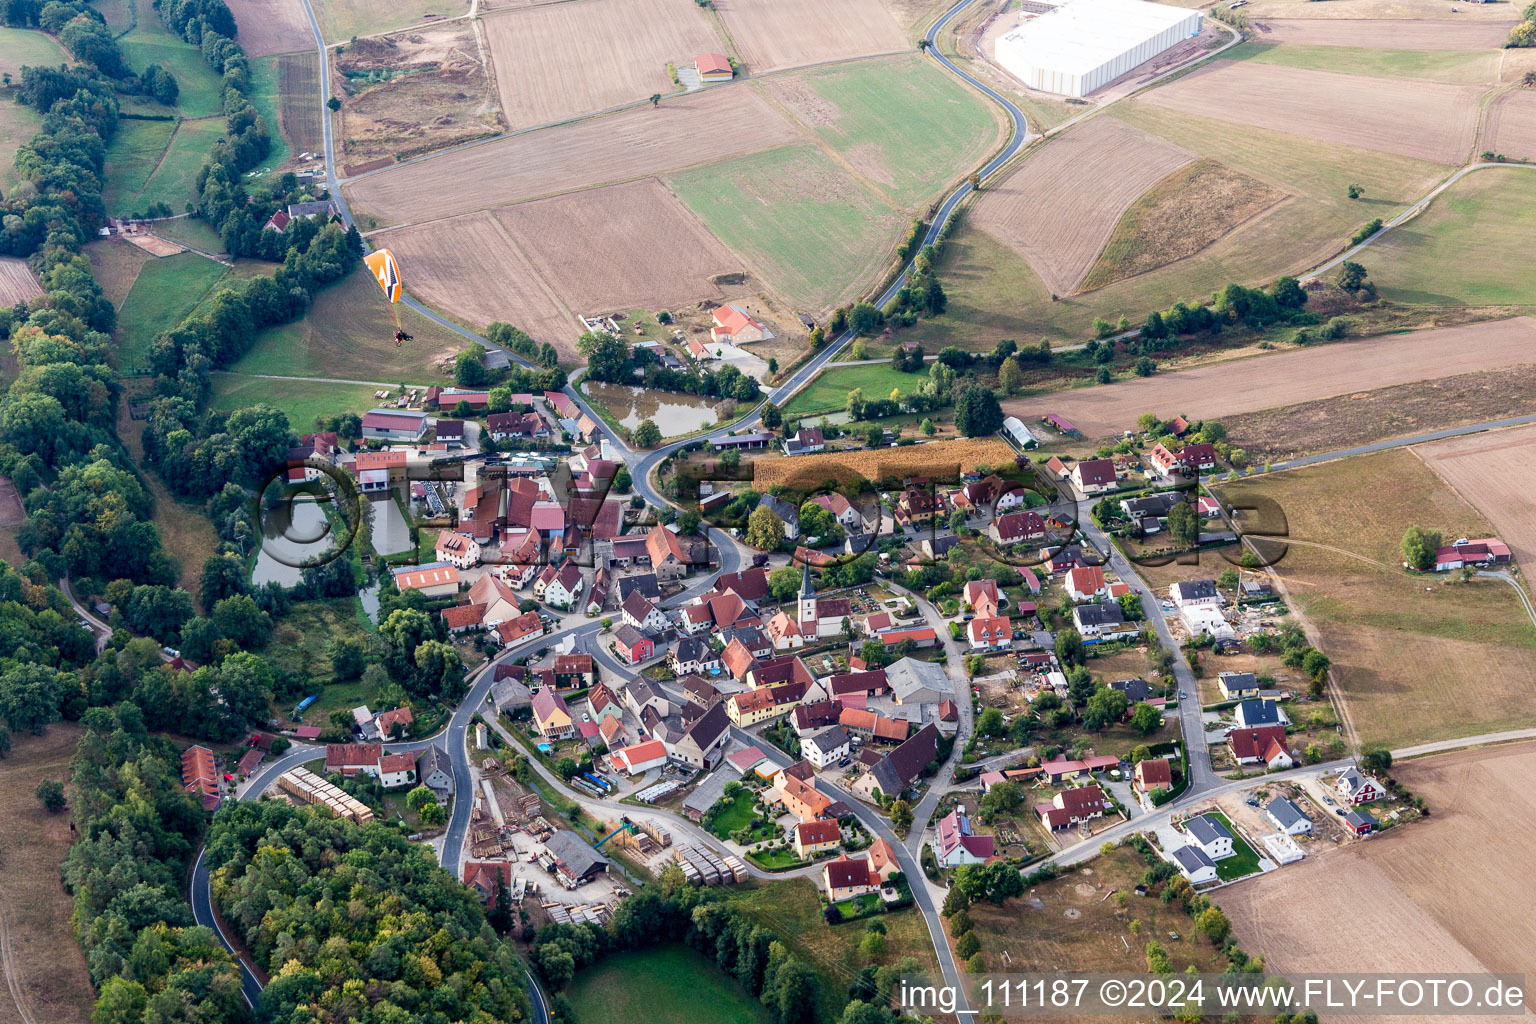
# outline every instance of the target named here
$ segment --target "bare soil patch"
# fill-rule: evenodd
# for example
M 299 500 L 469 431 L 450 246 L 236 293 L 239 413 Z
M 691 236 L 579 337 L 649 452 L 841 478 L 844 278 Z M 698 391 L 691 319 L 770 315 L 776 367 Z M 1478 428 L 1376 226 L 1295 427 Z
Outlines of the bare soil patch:
M 173 255 L 186 251 L 185 247 L 178 243 L 158 236 L 140 233 L 123 236 L 128 242 L 155 257 L 161 257 Z
M 301 0 L 230 0 L 229 6 L 238 28 L 238 41 L 250 57 L 260 57 L 314 48 L 314 37 Z
M 26 520 L 27 516 L 15 484 L 10 477 L 0 476 L 0 527 L 13 527 Z
M 1536 568 L 1536 505 L 1531 498 L 1536 491 L 1536 427 L 1526 426 L 1434 442 L 1414 448 L 1427 464 L 1492 523 L 1500 536 L 1509 545 L 1517 561 L 1529 569 Z
M 671 100 L 654 109 L 648 107 L 536 131 L 375 174 L 348 185 L 348 196 L 383 223 L 404 223 L 458 215 L 505 204 L 618 181 L 639 178 L 724 159 L 794 141 L 802 134 L 751 88 L 714 89 Z
M 1052 292 L 1065 295 L 1074 291 L 1108 240 L 1125 209 L 1147 189 L 1178 168 L 1197 158 L 1193 153 L 1112 118 L 1098 116 L 1048 142 L 1002 182 L 985 190 L 967 220 L 974 226 L 989 233 L 1024 257 Z
M 1278 462 L 1388 439 L 1501 419 L 1515 410 L 1536 408 L 1536 364 L 1505 368 L 1495 376 L 1479 372 L 1352 393 L 1222 419 L 1233 445 L 1244 449 L 1255 464 Z
M 1536 91 L 1516 90 L 1503 94 L 1490 105 L 1485 123 L 1480 149 L 1487 150 L 1519 160 L 1536 159 Z
M 707 13 L 691 0 L 578 0 L 571 2 L 523 8 L 485 18 L 484 24 L 494 61 L 502 107 L 507 121 L 513 129 L 544 124 L 598 111 L 655 94 L 670 94 L 678 89 L 667 72 L 667 64 L 690 65 L 699 53 L 723 51 L 725 45 Z
M 1211 159 L 1204 158 L 1176 170 L 1146 191 L 1122 216 L 1100 256 L 1081 284 L 1084 290 L 1097 288 L 1193 255 L 1285 198 L 1287 193 Z
M 1426 798 L 1434 816 L 1359 843 L 1351 843 L 1222 891 L 1218 898 L 1244 948 L 1263 951 L 1269 968 L 1328 971 L 1345 962 L 1351 970 L 1371 972 L 1417 971 L 1527 972 L 1536 967 L 1528 937 L 1533 894 L 1528 884 L 1536 838 L 1536 797 L 1527 781 L 1536 763 L 1536 746 L 1522 744 L 1457 752 L 1401 764 L 1393 773 L 1406 787 Z M 1342 909 L 1348 908 L 1349 928 L 1333 927 Z
M 717 275 L 742 273 L 741 263 L 683 205 L 654 178 L 507 208 L 496 213 L 511 235 L 570 308 L 587 315 L 598 310 L 639 306 L 652 309 L 682 304 L 722 294 L 710 278 Z M 579 250 L 568 244 L 573 237 L 583 240 Z M 658 245 L 666 247 L 666 258 L 657 259 Z
M 880 0 L 839 0 L 831 4 L 814 0 L 716 0 L 715 6 L 747 70 L 758 73 L 826 61 L 911 49 L 906 35 Z
M 25 260 L 13 257 L 0 257 L 0 306 L 10 306 L 40 296 L 44 293 L 40 283 Z
M 1105 386 L 1004 401 L 1004 411 L 1029 422 L 1053 411 L 1065 416 L 1088 437 L 1103 436 L 1131 426 L 1142 412 L 1153 411 L 1166 416 L 1178 413 L 1197 418 L 1222 417 L 1404 383 L 1457 375 L 1473 360 L 1490 373 L 1502 367 L 1526 364 L 1536 340 L 1536 319 L 1522 318 L 1364 339 L 1222 363 Z
M 0 848 L 6 871 L 0 881 L 0 941 L 7 970 L 14 976 L 19 1001 L 8 986 L 0 988 L 0 1020 L 57 1024 L 88 1024 L 94 998 L 83 956 L 68 924 L 73 906 L 59 879 L 59 867 L 72 841 L 69 812 L 46 813 L 32 793 L 45 778 L 66 782 L 79 734 L 76 726 L 61 723 L 50 726 L 42 737 L 16 733 L 12 750 L 0 763 L 0 805 L 7 822 Z
M 92 275 L 102 287 L 104 295 L 119 309 L 137 278 L 140 269 L 151 258 L 145 251 L 118 238 L 110 238 L 91 242 L 83 250 L 90 258 Z
M 317 153 L 323 148 L 323 129 L 318 101 L 319 86 L 318 56 L 313 51 L 283 55 L 278 61 L 279 75 L 279 115 L 281 131 L 295 154 L 307 152 Z
M 1489 50 L 1501 48 L 1514 21 L 1461 21 L 1451 24 L 1425 20 L 1331 19 L 1299 18 L 1293 19 L 1265 18 L 1250 21 L 1251 36 L 1256 42 L 1383 49 L 1443 51 L 1450 50 Z
M 1351 75 L 1247 62 L 1217 60 L 1144 95 L 1147 103 L 1216 119 L 1447 164 L 1465 162 L 1474 142 L 1479 91 L 1476 87 Z
M 412 293 L 431 306 L 452 311 L 455 315 L 478 327 L 497 319 L 514 324 L 541 341 L 548 340 L 565 354 L 574 354 L 574 342 L 580 331 L 574 313 L 566 308 L 522 252 L 493 212 L 475 214 L 387 231 L 377 239 L 378 244 L 387 245 L 410 270 L 409 287 Z
M 383 36 L 359 39 L 334 60 L 333 91 L 344 97 L 340 122 L 345 173 L 353 173 L 353 166 L 388 157 L 401 160 L 496 133 L 505 129 L 488 64 L 483 59 L 470 22 L 460 21 Z

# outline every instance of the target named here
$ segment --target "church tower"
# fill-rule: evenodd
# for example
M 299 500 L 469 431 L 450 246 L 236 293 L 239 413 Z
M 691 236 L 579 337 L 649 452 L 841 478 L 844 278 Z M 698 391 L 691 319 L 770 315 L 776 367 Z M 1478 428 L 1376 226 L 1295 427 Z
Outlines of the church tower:
M 808 561 L 803 566 L 803 578 L 799 598 L 799 605 L 798 618 L 803 627 L 809 627 L 814 628 L 818 619 L 816 595 L 811 580 Z

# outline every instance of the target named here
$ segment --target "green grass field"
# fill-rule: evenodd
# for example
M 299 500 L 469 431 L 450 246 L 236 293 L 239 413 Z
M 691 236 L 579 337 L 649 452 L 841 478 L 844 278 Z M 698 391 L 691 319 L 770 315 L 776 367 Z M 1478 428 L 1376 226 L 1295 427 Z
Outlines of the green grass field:
M 175 213 L 183 212 L 187 204 L 196 200 L 194 185 L 196 174 L 206 161 L 212 146 L 225 135 L 226 126 L 223 117 L 180 121 L 167 149 L 139 194 L 131 200 L 124 199 L 122 209 L 142 210 L 157 202 L 163 202 Z
M 1218 876 L 1223 880 L 1230 880 L 1246 876 L 1258 870 L 1259 855 L 1240 837 L 1230 821 L 1224 814 L 1212 811 L 1207 815 L 1219 822 L 1232 834 L 1234 855 L 1216 862 Z
M 320 291 L 303 320 L 263 330 L 249 352 L 230 369 L 243 373 L 330 377 L 390 383 L 417 382 L 437 378 L 437 363 L 472 343 L 399 304 L 392 311 L 372 276 L 362 268 Z M 414 340 L 399 347 L 393 343 L 397 311 L 400 325 Z
M 700 953 L 684 945 L 667 945 L 609 956 L 578 974 L 567 994 L 581 1022 L 618 1021 L 643 1021 L 647 1024 L 760 1024 L 769 1020 L 767 1010 L 745 993 L 741 986 Z
M 834 368 L 823 372 L 785 405 L 783 412 L 788 416 L 802 416 L 845 411 L 848 393 L 855 388 L 861 388 L 866 399 L 886 399 L 894 388 L 905 394 L 912 393 L 926 378 L 926 373 L 904 373 L 887 364 L 868 365 Z
M 755 265 L 794 302 L 814 311 L 830 307 L 866 286 L 882 264 L 908 219 L 883 204 L 812 144 L 778 148 L 673 175 L 668 184 L 717 236 Z
M 916 209 L 946 185 L 979 164 L 1000 135 L 999 124 L 981 98 L 931 61 L 915 56 L 829 68 L 807 74 L 802 80 L 821 98 L 839 111 L 830 123 L 811 123 L 812 129 L 901 206 Z
M 0 28 L 0 72 L 9 72 L 18 80 L 23 66 L 56 65 L 66 60 L 63 50 L 48 36 L 38 30 L 15 28 Z
M 1506 257 L 1529 242 L 1536 230 L 1536 207 L 1530 200 L 1536 185 L 1536 172 L 1514 167 L 1479 170 L 1458 181 L 1416 218 L 1391 231 L 1356 258 L 1368 267 L 1381 295 L 1396 301 L 1415 304 L 1536 305 L 1536 282 L 1527 268 Z
M 222 115 L 222 80 L 204 60 L 200 50 L 170 33 L 148 0 L 132 0 L 137 6 L 137 20 L 134 29 L 118 41 L 126 62 L 137 72 L 150 63 L 158 63 L 176 78 L 179 88 L 176 110 L 184 117 L 195 118 Z
M 231 411 L 258 404 L 267 404 L 285 412 L 294 430 L 302 432 L 312 430 L 317 417 L 349 411 L 362 413 L 376 404 L 371 386 L 338 384 L 316 381 L 280 380 L 227 372 L 213 373 L 210 407 L 217 411 Z
M 122 120 L 106 149 L 106 170 L 103 199 L 109 214 L 120 215 L 131 211 L 170 142 L 176 126 L 175 122 L 132 120 Z
M 1223 54 L 1224 58 L 1287 66 L 1304 69 L 1459 84 L 1493 83 L 1497 80 L 1499 55 L 1497 51 L 1418 51 L 1326 46 L 1286 45 L 1246 42 Z
M 289 157 L 291 150 L 281 131 L 279 115 L 279 83 L 278 56 L 251 60 L 251 100 L 268 124 L 272 140 L 271 151 L 261 166 L 271 168 L 280 167 Z
M 181 217 L 159 221 L 154 226 L 155 233 L 169 239 L 177 241 L 205 252 L 217 254 L 223 252 L 224 246 L 219 234 L 204 219 L 191 217 Z
M 143 266 L 120 311 L 117 339 L 118 368 L 123 374 L 142 369 L 149 349 L 156 337 L 180 323 L 228 272 L 225 266 L 193 253 L 182 254 L 151 260 Z
M 715 816 L 711 829 L 712 833 L 722 840 L 728 838 L 731 832 L 745 827 L 752 820 L 754 809 L 754 795 L 746 788 L 738 792 L 732 806 Z
M 17 150 L 36 135 L 42 120 L 31 107 L 12 102 L 0 102 L 0 189 L 9 194 L 19 180 L 14 173 L 14 163 Z
M 1341 250 L 1359 225 L 1377 216 L 1388 220 L 1450 173 L 1443 165 L 1248 127 L 1237 133 L 1229 125 L 1197 115 L 1174 112 L 1132 100 L 1116 104 L 1114 116 L 1283 191 L 1289 197 L 1192 256 L 1092 291 L 1060 296 L 1056 302 L 1022 258 L 962 220 L 941 254 L 938 273 L 950 301 L 945 316 L 923 320 L 900 337 L 921 342 L 930 352 L 953 342 L 974 351 L 989 349 L 1001 338 L 1079 342 L 1090 336 L 1092 318 L 1143 320 L 1151 310 L 1167 308 L 1176 299 L 1199 300 L 1233 280 L 1250 285 L 1268 282 L 1282 274 L 1303 272 Z M 1345 192 L 1351 182 L 1365 189 L 1364 200 L 1349 200 Z

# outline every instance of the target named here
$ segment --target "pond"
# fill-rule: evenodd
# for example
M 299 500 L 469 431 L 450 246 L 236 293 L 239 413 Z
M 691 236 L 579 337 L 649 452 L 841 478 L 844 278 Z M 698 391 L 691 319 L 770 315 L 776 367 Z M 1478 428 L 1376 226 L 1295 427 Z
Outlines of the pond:
M 301 498 L 261 514 L 261 523 L 263 535 L 262 544 L 252 575 L 252 583 L 258 587 L 268 582 L 276 582 L 286 587 L 296 586 L 301 580 L 300 566 L 308 559 L 315 558 L 334 548 L 330 525 L 320 505 L 315 501 Z
M 601 405 L 624 427 L 633 429 L 646 419 L 654 421 L 665 438 L 694 433 L 717 422 L 719 418 L 716 400 L 681 393 L 596 381 L 580 384 L 584 393 Z
M 413 549 L 410 527 L 399 506 L 391 494 L 369 496 L 369 501 L 373 505 L 372 526 L 372 541 L 375 551 L 383 556 Z

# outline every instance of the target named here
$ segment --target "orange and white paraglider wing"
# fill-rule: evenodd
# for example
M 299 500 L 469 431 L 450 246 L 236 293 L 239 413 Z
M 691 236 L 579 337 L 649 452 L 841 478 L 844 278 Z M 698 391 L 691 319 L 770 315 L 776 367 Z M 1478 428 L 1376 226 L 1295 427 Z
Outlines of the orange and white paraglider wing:
M 402 289 L 402 281 L 398 263 L 390 250 L 381 249 L 365 255 L 365 263 L 373 273 L 389 301 L 394 304 L 400 300 Z

